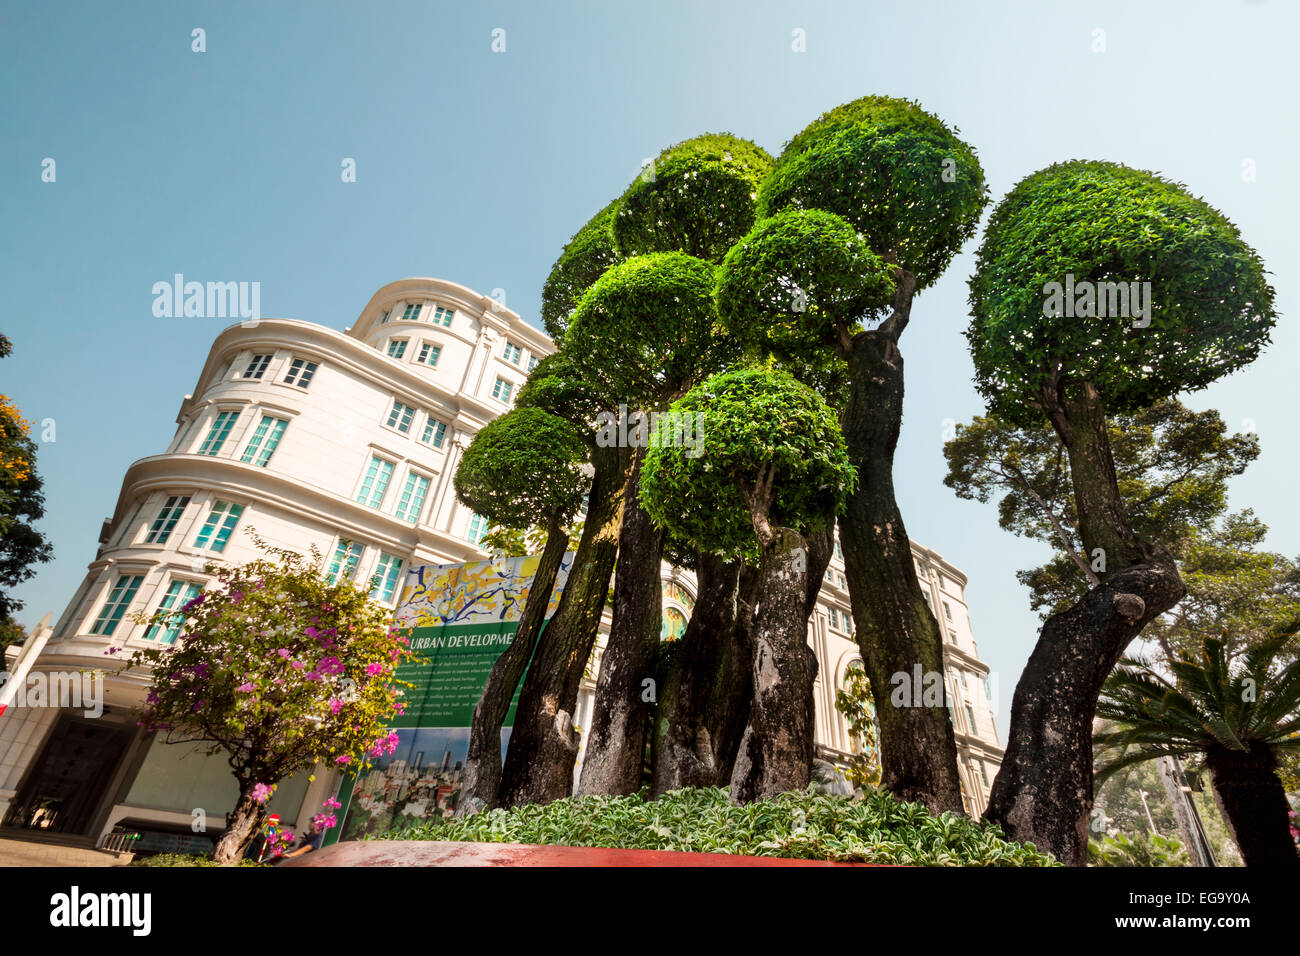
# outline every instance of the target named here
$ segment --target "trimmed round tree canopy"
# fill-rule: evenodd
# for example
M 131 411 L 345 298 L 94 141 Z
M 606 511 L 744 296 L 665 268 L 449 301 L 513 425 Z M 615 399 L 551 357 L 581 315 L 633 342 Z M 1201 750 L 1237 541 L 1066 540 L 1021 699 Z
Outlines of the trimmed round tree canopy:
M 807 361 L 820 359 L 838 340 L 837 327 L 851 333 L 889 304 L 895 287 L 890 266 L 874 253 L 856 229 L 838 215 L 818 210 L 790 209 L 760 222 L 730 249 L 719 270 L 717 299 L 720 322 L 745 347 Z
M 713 293 L 716 268 L 706 261 L 681 253 L 658 253 L 631 258 L 609 269 L 585 294 L 571 320 L 563 348 L 576 370 L 610 405 L 625 404 L 631 409 L 654 407 L 676 397 L 705 376 L 725 366 L 738 351 L 733 339 L 718 328 Z
M 768 216 L 789 207 L 821 209 L 839 214 L 862 233 L 871 249 L 914 275 L 918 291 L 932 284 L 975 230 L 988 197 L 983 172 L 974 151 L 940 120 L 912 101 L 872 96 L 850 102 L 826 113 L 790 141 L 759 192 L 759 216 Z
M 576 513 L 583 500 L 587 483 L 581 467 L 588 461 L 587 447 L 572 424 L 539 408 L 517 408 L 485 425 L 466 448 L 453 480 L 459 501 L 496 525 L 519 529 L 545 524 L 555 512 L 564 520 Z
M 733 242 L 748 231 L 754 221 L 758 187 L 772 167 L 772 156 L 750 141 L 726 133 L 701 135 L 665 149 L 623 194 L 613 226 L 618 249 L 625 257 L 660 252 L 680 251 L 713 262 L 719 261 Z
M 1041 425 L 1044 396 L 1063 397 L 1084 381 L 1096 388 L 1108 413 L 1132 412 L 1182 391 L 1199 389 L 1256 359 L 1277 320 L 1261 260 L 1224 216 L 1181 186 L 1154 174 L 1112 163 L 1075 161 L 1050 166 L 1023 179 L 999 204 L 991 217 L 970 284 L 971 322 L 966 332 L 976 369 L 976 382 L 995 413 L 1024 426 Z
M 606 403 L 601 401 L 599 393 L 577 372 L 563 349 L 541 359 L 531 372 L 518 394 L 515 405 L 516 409 L 538 408 L 557 416 L 573 424 L 583 436 L 590 437 L 590 428 L 596 417 L 605 407 Z
M 571 238 L 554 264 L 542 288 L 541 317 L 546 331 L 558 345 L 566 330 L 569 318 L 582 296 L 603 272 L 622 258 L 616 249 L 612 227 L 619 200 L 615 200 L 599 212 Z
M 709 552 L 732 557 L 756 557 L 758 539 L 749 501 L 741 488 L 751 491 L 769 472 L 772 498 L 765 518 L 772 524 L 804 532 L 816 530 L 840 512 L 857 479 L 835 414 L 816 392 L 783 370 L 759 367 L 725 372 L 710 377 L 672 405 L 668 415 L 651 434 L 651 444 L 641 470 L 640 501 L 655 522 L 679 538 Z M 693 444 L 673 440 L 676 433 L 693 429 L 694 436 L 703 433 L 703 443 Z

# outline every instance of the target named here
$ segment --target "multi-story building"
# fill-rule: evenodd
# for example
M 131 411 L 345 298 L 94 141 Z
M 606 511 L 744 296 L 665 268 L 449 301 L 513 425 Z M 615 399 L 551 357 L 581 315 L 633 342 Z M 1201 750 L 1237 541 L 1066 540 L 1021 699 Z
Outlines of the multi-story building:
M 342 332 L 298 319 L 265 319 L 228 327 L 216 338 L 194 390 L 180 403 L 175 434 L 164 452 L 131 464 L 84 580 L 50 634 L 34 670 L 54 674 L 104 669 L 104 712 L 95 718 L 71 707 L 14 707 L 0 721 L 0 810 L 4 827 L 38 829 L 91 843 L 117 825 L 162 832 L 188 832 L 199 817 L 214 817 L 208 832 L 221 830 L 220 818 L 235 802 L 235 785 L 224 758 L 145 733 L 130 714 L 147 693 L 147 673 L 115 671 L 136 649 L 174 642 L 178 630 L 144 623 L 143 616 L 180 607 L 206 587 L 208 562 L 240 563 L 262 556 L 252 535 L 275 547 L 323 554 L 328 574 L 373 582 L 372 598 L 392 606 L 407 568 L 482 559 L 486 522 L 456 501 L 452 480 L 461 453 L 478 429 L 509 408 L 533 364 L 554 349 L 549 338 L 494 300 L 446 280 L 416 278 L 394 282 L 377 291 L 352 327 Z M 987 695 L 979 692 L 988 670 L 977 656 L 962 595 L 965 577 L 928 549 L 913 547 L 930 599 L 948 633 L 947 655 L 966 793 L 972 812 L 981 811 L 1000 755 Z M 858 652 L 851 638 L 842 560 L 833 559 L 808 636 L 820 663 L 817 687 L 817 739 L 826 757 L 843 756 L 851 747 L 846 724 L 834 708 L 835 693 Z M 271 804 L 285 819 L 303 826 L 338 782 L 323 772 L 310 785 L 303 774 L 281 784 Z M 693 576 L 665 567 L 665 634 L 677 634 L 690 616 Z M 594 701 L 594 682 L 584 684 L 575 722 L 584 727 Z

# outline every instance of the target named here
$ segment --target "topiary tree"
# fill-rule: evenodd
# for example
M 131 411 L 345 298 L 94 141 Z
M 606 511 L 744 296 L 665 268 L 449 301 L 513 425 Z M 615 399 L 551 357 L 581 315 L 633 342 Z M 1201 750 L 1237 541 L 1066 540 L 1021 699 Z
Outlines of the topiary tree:
M 494 663 L 474 712 L 459 808 L 464 813 L 497 806 L 501 771 L 500 729 L 537 641 L 569 537 L 566 526 L 581 505 L 586 482 L 581 470 L 587 459 L 587 448 L 575 427 L 564 419 L 536 407 L 516 408 L 480 429 L 462 456 L 453 481 L 458 498 L 464 505 L 498 525 L 519 529 L 544 525 L 546 540 L 512 643 Z
M 584 378 L 617 409 L 616 417 L 659 409 L 737 353 L 732 340 L 718 330 L 713 295 L 714 265 L 681 252 L 667 252 L 633 257 L 609 269 L 585 294 L 566 333 L 566 351 Z M 578 791 L 582 793 L 633 793 L 641 784 L 648 700 L 642 681 L 650 674 L 661 630 L 660 583 L 662 536 L 637 501 L 643 448 L 636 448 L 627 486 L 614 587 L 613 621 L 597 681 L 597 692 Z M 615 441 L 617 428 L 649 428 L 634 417 L 626 424 L 608 419 L 597 436 L 597 444 Z
M 386 608 L 369 600 L 367 590 L 345 580 L 330 585 L 319 568 L 293 552 L 264 547 L 278 561 L 259 560 L 238 566 L 207 566 L 213 585 L 176 611 L 159 611 L 150 621 L 164 628 L 181 625 L 177 643 L 136 651 L 123 670 L 144 666 L 152 669 L 152 687 L 139 714 L 143 728 L 168 732 L 168 742 L 204 742 L 211 753 L 226 752 L 240 792 L 216 845 L 213 858 L 222 863 L 236 863 L 264 823 L 266 798 L 279 780 L 321 764 L 355 774 L 371 757 L 393 752 L 397 739 L 386 727 L 402 712 L 401 687 L 412 686 L 393 677 L 398 666 L 414 658 Z
M 672 406 L 673 416 L 702 415 L 707 431 L 702 455 L 678 443 L 660 442 L 649 449 L 642 472 L 642 501 L 656 522 L 707 551 L 727 557 L 747 557 L 757 565 L 753 627 L 753 695 L 748 729 L 731 780 L 732 800 L 747 802 L 808 786 L 813 751 L 812 663 L 806 649 L 807 534 L 834 519 L 855 479 L 834 414 L 816 392 L 781 370 L 753 368 L 713 375 Z
M 716 263 L 736 240 L 747 232 L 755 220 L 758 187 L 772 168 L 772 156 L 750 141 L 726 133 L 701 135 L 666 148 L 621 196 L 612 227 L 618 251 L 626 257 L 656 252 L 680 251 Z
M 909 539 L 893 493 L 892 462 L 901 423 L 904 370 L 897 340 L 908 323 L 915 288 L 931 281 L 975 225 L 985 187 L 968 148 L 931 116 L 905 102 L 870 98 L 834 110 L 792 140 L 760 194 L 762 209 L 773 212 L 730 250 L 720 269 L 718 298 L 721 323 L 749 349 L 773 354 L 828 395 L 844 395 L 841 422 L 859 482 L 839 523 L 857 636 L 880 721 L 883 785 L 901 799 L 924 802 L 933 811 L 962 812 L 955 739 L 947 709 L 942 706 L 896 707 L 891 701 L 892 676 L 922 672 L 943 674 L 943 640 L 917 579 Z M 955 181 L 945 180 L 947 157 L 955 157 Z
M 563 249 L 542 288 L 540 314 L 547 333 L 559 344 L 562 340 L 569 318 L 586 291 L 608 268 L 623 258 L 615 246 L 613 225 L 620 201 L 616 199 L 599 212 L 573 236 Z
M 1026 177 L 999 205 L 991 218 L 969 287 L 973 319 L 967 332 L 979 387 L 992 413 L 1019 425 L 1051 424 L 1066 449 L 1081 543 L 1099 580 L 1077 604 L 1048 618 L 1014 695 L 1008 747 L 985 814 L 1018 840 L 1032 840 L 1067 862 L 1084 863 L 1086 823 L 1093 795 L 1091 729 L 1101 685 L 1125 648 L 1148 622 L 1174 605 L 1185 593 L 1171 554 L 1138 535 L 1126 516 L 1107 431 L 1107 415 L 1131 413 L 1184 389 L 1198 389 L 1255 359 L 1275 323 L 1271 291 L 1258 258 L 1223 215 L 1175 184 L 1154 174 L 1111 163 L 1074 161 L 1055 165 Z

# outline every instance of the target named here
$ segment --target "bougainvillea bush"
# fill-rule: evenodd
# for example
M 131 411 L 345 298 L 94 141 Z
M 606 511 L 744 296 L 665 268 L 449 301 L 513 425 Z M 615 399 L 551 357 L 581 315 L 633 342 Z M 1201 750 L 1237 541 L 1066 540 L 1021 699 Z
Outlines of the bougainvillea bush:
M 906 865 L 955 866 L 963 865 L 1052 866 L 1056 862 L 1030 845 L 1007 842 L 997 826 L 948 813 L 934 816 L 922 804 L 901 802 L 880 791 L 869 791 L 862 799 L 827 795 L 810 790 L 787 792 L 775 798 L 742 805 L 730 804 L 726 790 L 717 788 L 675 790 L 653 801 L 641 795 L 576 797 L 421 824 L 386 834 L 384 838 L 536 844 L 704 852 Z
M 277 781 L 320 764 L 354 773 L 396 747 L 396 735 L 386 728 L 402 710 L 403 682 L 394 678 L 397 666 L 415 657 L 392 621 L 389 610 L 369 599 L 368 588 L 343 580 L 332 582 L 323 574 L 318 554 L 311 563 L 297 553 L 262 547 L 274 560 L 262 559 L 238 566 L 209 566 L 210 588 L 176 611 L 154 615 L 161 632 L 180 623 L 176 643 L 136 652 L 126 667 L 151 667 L 153 684 L 138 720 L 146 729 L 165 732 L 169 742 L 200 741 L 209 745 L 208 753 L 226 752 L 239 786 L 239 799 L 213 854 L 219 862 L 234 862 L 245 851 L 265 821 L 267 798 Z

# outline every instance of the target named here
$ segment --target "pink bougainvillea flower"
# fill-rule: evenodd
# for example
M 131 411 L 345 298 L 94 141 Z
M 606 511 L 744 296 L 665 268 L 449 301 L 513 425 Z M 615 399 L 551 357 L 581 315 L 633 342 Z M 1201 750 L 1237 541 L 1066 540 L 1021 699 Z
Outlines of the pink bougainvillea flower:
M 305 627 L 305 635 L 310 638 L 315 639 L 319 639 L 319 633 L 318 629 L 312 626 Z
M 338 809 L 343 805 L 332 797 L 327 799 L 322 802 L 322 807 L 327 810 Z
M 291 662 L 291 667 L 299 670 L 303 668 L 304 664 L 300 661 L 295 660 Z
M 337 698 L 332 698 L 329 702 L 329 707 L 332 715 L 336 715 L 340 712 L 344 705 L 343 701 Z
M 288 659 L 291 655 L 291 651 L 286 648 L 279 648 L 276 652 L 280 657 L 284 659 Z
M 347 755 L 343 755 L 335 758 L 337 763 L 341 765 L 345 765 L 351 762 L 351 757 Z
M 245 596 L 243 592 L 237 590 L 230 592 L 231 603 L 238 604 Z
M 378 662 L 374 662 L 366 667 L 366 674 L 370 676 L 376 676 L 384 672 L 384 665 Z
M 251 797 L 258 805 L 264 805 L 271 796 L 275 788 L 275 785 L 268 785 L 261 783 L 256 783 L 252 790 Z
M 246 682 L 236 688 L 236 692 L 252 692 L 254 689 L 254 684 Z

